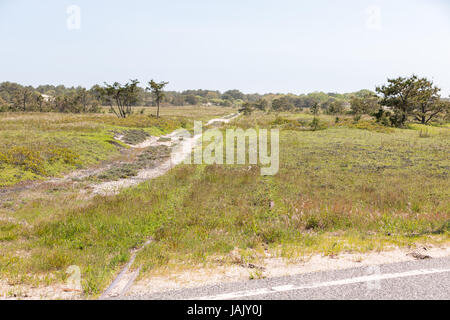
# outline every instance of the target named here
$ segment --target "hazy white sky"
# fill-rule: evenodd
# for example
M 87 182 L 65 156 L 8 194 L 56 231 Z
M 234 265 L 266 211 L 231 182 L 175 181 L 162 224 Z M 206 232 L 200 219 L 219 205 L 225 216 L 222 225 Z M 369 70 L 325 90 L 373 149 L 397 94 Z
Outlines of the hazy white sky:
M 236 88 L 248 93 L 284 92 L 301 93 L 319 90 L 329 92 L 349 92 L 364 88 L 371 89 L 385 82 L 386 78 L 414 73 L 434 79 L 446 95 L 450 95 L 450 0 L 362 0 L 320 0 L 314 1 L 290 0 L 168 0 L 164 1 L 60 0 L 0 0 L 0 81 L 12 81 L 24 84 L 57 84 L 90 86 L 96 83 L 117 81 L 124 82 L 133 77 L 145 82 L 152 78 L 169 81 L 171 90 L 198 89 L 217 89 L 222 91 Z M 68 14 L 68 6 L 76 5 Z

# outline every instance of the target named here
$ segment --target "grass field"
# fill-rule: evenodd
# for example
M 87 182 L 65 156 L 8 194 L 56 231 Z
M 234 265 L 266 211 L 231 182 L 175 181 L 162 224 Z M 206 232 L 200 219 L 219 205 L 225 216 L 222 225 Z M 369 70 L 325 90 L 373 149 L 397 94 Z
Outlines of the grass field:
M 148 116 L 153 113 L 155 108 L 135 108 L 134 115 L 126 119 L 119 119 L 111 114 L 75 115 L 67 114 L 38 114 L 0 113 L 0 187 L 10 186 L 22 181 L 39 180 L 60 175 L 74 169 L 89 166 L 118 155 L 118 148 L 117 143 L 114 139 L 114 134 L 134 130 L 143 130 L 149 134 L 157 136 L 169 133 L 178 128 L 183 127 L 187 128 L 192 127 L 192 119 L 206 120 L 232 112 L 232 108 L 203 108 L 174 107 L 166 109 L 162 108 L 163 119 L 158 120 Z M 140 114 L 140 110 L 145 110 L 144 114 Z
M 155 240 L 139 254 L 134 267 L 142 266 L 143 277 L 175 268 L 194 268 L 199 265 L 218 265 L 234 263 L 228 254 L 237 247 L 245 261 L 258 263 L 266 252 L 289 259 L 317 252 L 330 256 L 345 251 L 358 251 L 380 250 L 392 245 L 403 246 L 426 242 L 448 242 L 450 227 L 450 138 L 449 127 L 426 127 L 414 125 L 407 129 L 386 129 L 367 119 L 356 124 L 350 119 L 321 116 L 321 130 L 311 131 L 312 115 L 291 113 L 273 114 L 256 113 L 252 116 L 239 118 L 223 128 L 280 128 L 280 171 L 276 176 L 262 177 L 258 165 L 180 165 L 164 176 L 123 191 L 119 195 L 80 201 L 78 195 L 70 192 L 54 191 L 25 202 L 13 210 L 7 206 L 0 209 L 0 215 L 9 219 L 0 220 L 0 275 L 14 284 L 63 282 L 66 278 L 65 270 L 71 265 L 81 266 L 85 294 L 95 296 L 101 292 L 130 257 L 130 251 L 151 239 Z M 230 109 L 195 110 L 183 108 L 163 109 L 164 128 L 144 114 L 122 121 L 107 115 L 78 116 L 62 115 L 1 115 L 2 128 L 0 134 L 4 152 L 12 143 L 25 146 L 38 145 L 40 151 L 60 140 L 60 146 L 77 153 L 84 166 L 114 155 L 117 150 L 109 141 L 113 137 L 109 131 L 143 127 L 151 134 L 162 134 L 182 125 L 187 126 L 195 119 L 204 120 L 230 113 Z M 49 163 L 48 174 L 57 174 L 71 169 L 71 165 Z M 4 179 L 3 185 L 25 180 L 24 175 L 19 179 Z M 13 168 L 4 167 L 1 176 Z

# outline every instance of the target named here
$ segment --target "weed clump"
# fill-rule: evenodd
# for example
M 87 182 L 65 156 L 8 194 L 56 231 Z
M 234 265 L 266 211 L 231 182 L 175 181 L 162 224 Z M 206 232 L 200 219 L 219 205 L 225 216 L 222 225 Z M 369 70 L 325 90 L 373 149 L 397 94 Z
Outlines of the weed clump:
M 122 166 L 108 170 L 101 174 L 97 176 L 98 179 L 106 181 L 115 181 L 121 179 L 125 179 L 127 178 L 136 176 L 138 173 L 139 168 L 137 165 L 133 164 L 123 164 Z
M 170 157 L 170 154 L 171 150 L 169 147 L 165 146 L 153 146 L 155 147 L 150 147 L 143 152 L 143 153 L 138 156 L 138 165 L 141 167 L 146 167 L 155 165 L 158 162 L 166 159 Z
M 131 145 L 135 145 L 144 142 L 146 139 L 150 137 L 150 134 L 142 130 L 128 130 L 123 132 L 123 138 L 122 138 L 124 142 Z

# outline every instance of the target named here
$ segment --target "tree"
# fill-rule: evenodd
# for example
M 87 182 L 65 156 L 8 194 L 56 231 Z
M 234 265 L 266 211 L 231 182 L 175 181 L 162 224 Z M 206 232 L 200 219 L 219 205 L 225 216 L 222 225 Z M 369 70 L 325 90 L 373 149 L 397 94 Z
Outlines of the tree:
M 245 99 L 245 95 L 243 93 L 236 89 L 232 90 L 229 90 L 223 93 L 225 94 L 222 95 L 222 99 L 229 100 L 243 100 Z
M 336 114 L 342 114 L 344 110 L 345 106 L 344 107 L 344 102 L 339 100 L 335 100 L 331 102 L 328 107 L 327 112 L 329 114 L 335 115 Z
M 262 98 L 260 99 L 254 103 L 254 107 L 259 110 L 262 111 L 266 111 L 268 107 L 268 101 L 266 99 L 262 99 Z
M 381 104 L 393 108 L 394 112 L 394 116 L 391 120 L 395 126 L 403 126 L 412 110 L 416 87 L 416 83 L 418 78 L 415 74 L 409 78 L 400 77 L 395 79 L 388 79 L 388 84 L 376 88 L 377 92 L 383 95 Z
M 75 92 L 73 97 L 73 101 L 76 106 L 77 104 L 77 108 L 79 112 L 87 113 L 90 112 L 97 112 L 100 110 L 99 107 L 99 101 L 95 98 L 94 91 L 89 91 L 84 88 L 78 87 Z
M 388 84 L 376 88 L 377 92 L 383 95 L 381 104 L 393 108 L 394 114 L 390 119 L 392 124 L 402 128 L 410 115 L 415 115 L 416 119 L 425 124 L 442 111 L 435 110 L 436 104 L 440 99 L 439 93 L 440 89 L 434 86 L 433 82 L 425 78 L 420 78 L 415 75 L 408 78 L 401 77 L 394 79 L 388 79 Z
M 36 100 L 39 110 L 39 112 L 42 112 L 43 110 L 43 106 L 44 100 L 43 96 L 39 94 L 36 98 Z
M 239 110 L 239 112 L 243 113 L 246 116 L 251 115 L 254 110 L 254 108 L 253 104 L 249 102 L 245 102 Z
M 284 96 L 282 97 L 281 97 L 272 101 L 272 109 L 276 111 L 287 111 L 293 109 L 293 104 L 290 102 L 288 97 Z
M 6 101 L 0 96 L 0 112 L 4 112 L 9 110 L 9 106 L 8 106 Z
M 433 82 L 426 79 L 419 79 L 416 84 L 417 92 L 415 97 L 414 102 L 413 114 L 416 120 L 423 124 L 428 124 L 433 118 L 437 116 L 441 113 L 445 111 L 447 104 L 442 101 L 439 94 L 440 89 L 433 85 Z
M 126 84 L 122 86 L 120 83 L 116 82 L 111 85 L 105 83 L 105 87 L 100 90 L 101 94 L 110 105 L 110 109 L 117 117 L 121 118 L 125 118 L 131 114 L 131 106 L 137 102 L 138 98 L 137 90 L 138 80 L 131 80 L 131 82 Z
M 187 104 L 192 105 L 197 105 L 199 101 L 198 102 L 198 97 L 194 95 L 190 94 L 192 95 L 189 95 L 185 96 L 185 100 Z
M 352 97 L 350 101 L 351 109 L 352 113 L 356 115 L 362 115 L 364 114 L 371 115 L 373 114 L 379 109 L 378 98 L 375 94 L 371 92 L 363 95 L 358 95 L 358 94 Z
M 315 117 L 317 116 L 320 110 L 319 111 L 320 107 L 320 106 L 318 102 L 314 103 L 310 108 L 311 112 L 314 116 Z
M 170 82 L 162 82 L 158 83 L 153 80 L 152 79 L 149 83 L 149 87 L 147 87 L 147 90 L 151 91 L 157 105 L 157 118 L 159 118 L 160 112 L 160 104 L 164 98 L 165 97 L 165 93 L 163 91 L 164 87 Z
M 420 104 L 415 112 L 415 119 L 419 121 L 422 124 L 428 124 L 431 120 L 440 115 L 449 114 L 450 110 L 450 102 L 440 99 L 439 99 L 429 104 Z
M 314 117 L 310 125 L 313 131 L 316 131 L 319 127 L 320 120 L 317 117 L 319 113 L 320 109 L 320 104 L 317 102 L 311 106 L 310 110 Z
M 33 89 L 30 87 L 22 87 L 22 88 L 16 91 L 15 102 L 15 106 L 18 110 L 22 109 L 23 112 L 27 111 L 27 106 L 32 100 L 34 93 Z

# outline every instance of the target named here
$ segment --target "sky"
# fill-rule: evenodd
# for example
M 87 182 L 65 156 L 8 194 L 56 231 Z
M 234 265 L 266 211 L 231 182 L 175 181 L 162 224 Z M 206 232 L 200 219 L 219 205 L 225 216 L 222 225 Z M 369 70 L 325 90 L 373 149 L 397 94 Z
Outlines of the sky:
M 70 0 L 0 0 L 0 81 L 10 81 L 28 85 L 59 84 L 88 87 L 105 82 L 126 82 L 130 79 L 138 79 L 144 84 L 151 79 L 169 81 L 168 90 L 204 89 L 221 90 L 238 89 L 246 93 L 266 93 L 351 92 L 363 89 L 372 89 L 386 82 L 387 78 L 417 74 L 433 80 L 441 88 L 444 96 L 450 96 L 450 0 L 303 0 L 170 0 L 160 1 Z

